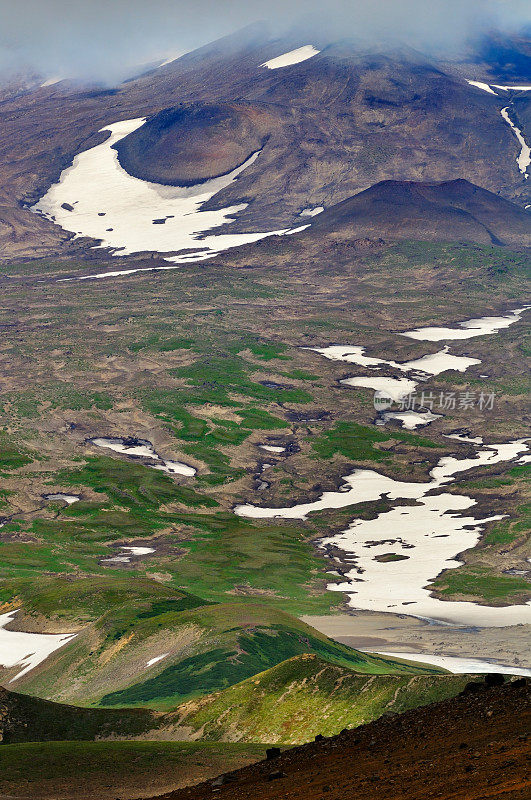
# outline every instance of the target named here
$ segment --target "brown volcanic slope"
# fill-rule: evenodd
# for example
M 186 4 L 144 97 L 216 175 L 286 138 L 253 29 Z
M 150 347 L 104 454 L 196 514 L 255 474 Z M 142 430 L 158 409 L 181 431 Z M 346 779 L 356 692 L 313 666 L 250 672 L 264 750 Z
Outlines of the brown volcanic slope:
M 469 86 L 463 77 L 455 77 L 413 50 L 363 53 L 352 41 L 333 44 L 315 41 L 322 53 L 302 63 L 273 71 L 259 66 L 266 60 L 307 42 L 294 39 L 272 40 L 255 27 L 192 52 L 172 63 L 112 89 L 81 89 L 66 82 L 50 87 L 28 90 L 3 100 L 0 133 L 0 203 L 6 211 L 0 213 L 0 252 L 2 257 L 78 252 L 87 246 L 80 239 L 66 244 L 64 231 L 19 206 L 37 200 L 77 154 L 103 140 L 97 130 L 117 120 L 153 115 L 181 104 L 219 105 L 225 112 L 243 103 L 261 117 L 252 136 L 261 139 L 264 126 L 269 137 L 258 159 L 232 184 L 209 201 L 210 208 L 248 201 L 249 205 L 229 228 L 233 231 L 285 228 L 295 223 L 302 208 L 319 205 L 329 207 L 382 180 L 442 181 L 463 178 L 514 200 L 519 195 L 524 182 L 516 164 L 519 142 L 498 112 L 507 101 Z M 197 115 L 192 133 L 202 145 L 193 163 L 174 163 L 176 174 L 193 178 L 223 169 L 255 145 L 252 140 L 238 142 L 234 152 L 227 151 L 229 136 L 224 139 L 225 154 L 214 170 L 210 151 L 208 114 Z M 192 136 L 188 136 L 188 148 L 174 150 L 175 156 L 191 156 Z M 244 126 L 241 114 L 229 124 L 240 133 Z M 153 150 L 163 155 L 167 143 L 161 140 Z
M 116 144 L 119 160 L 125 170 L 136 177 L 158 183 L 185 186 L 197 184 L 210 178 L 226 174 L 242 164 L 254 153 L 262 148 L 270 132 L 279 122 L 279 115 L 273 108 L 245 103 L 196 104 L 165 110 L 152 117 L 141 127 Z
M 463 179 L 433 184 L 404 181 L 384 181 L 332 207 L 317 217 L 312 226 L 314 235 L 321 235 L 323 231 L 340 233 L 344 237 L 350 233 L 352 239 L 364 238 L 389 240 L 404 239 L 416 239 L 440 241 L 465 241 L 486 244 L 524 246 L 531 246 L 531 215 L 521 207 Z
M 529 681 L 522 679 L 501 687 L 487 688 L 479 683 L 477 691 L 399 715 L 393 715 L 334 737 L 286 751 L 278 758 L 248 767 L 217 780 L 165 795 L 166 800 L 201 800 L 215 796 L 221 800 L 383 800 L 503 800 L 527 800 L 531 792 L 528 737 L 531 719 L 529 704 Z

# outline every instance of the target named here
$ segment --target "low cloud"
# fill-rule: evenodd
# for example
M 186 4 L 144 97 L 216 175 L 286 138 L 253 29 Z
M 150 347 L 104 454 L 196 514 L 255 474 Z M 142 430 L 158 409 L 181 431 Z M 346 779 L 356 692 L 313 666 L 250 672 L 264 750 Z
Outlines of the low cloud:
M 320 0 L 296 0 L 288 3 L 277 0 L 0 0 L 0 68 L 31 68 L 46 77 L 66 77 L 112 83 L 131 75 L 139 66 L 182 53 L 227 34 L 249 23 L 266 20 L 275 36 L 293 28 L 333 37 L 353 36 L 369 43 L 375 41 L 409 45 L 425 51 L 458 50 L 469 40 L 492 28 L 513 32 L 531 24 L 531 7 L 527 0 Z

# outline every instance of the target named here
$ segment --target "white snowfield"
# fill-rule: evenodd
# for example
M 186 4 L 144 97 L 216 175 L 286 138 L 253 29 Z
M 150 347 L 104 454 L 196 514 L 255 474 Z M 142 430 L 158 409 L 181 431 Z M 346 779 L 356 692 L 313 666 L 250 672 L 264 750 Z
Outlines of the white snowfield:
M 421 411 L 405 410 L 407 411 L 389 412 L 385 412 L 383 415 L 384 422 L 390 419 L 395 419 L 399 421 L 404 429 L 409 430 L 414 430 L 419 427 L 424 426 L 441 417 L 442 415 L 434 414 L 429 410 Z
M 146 667 L 150 667 L 157 663 L 168 656 L 169 654 L 170 653 L 166 653 L 152 658 L 146 663 Z
M 504 674 L 526 676 L 531 676 L 531 669 L 523 668 L 501 664 L 495 661 L 436 655 L 420 653 L 363 650 L 363 652 L 368 652 L 375 653 L 380 655 L 406 659 L 415 662 L 422 662 L 446 669 L 455 674 L 474 674 L 494 672 Z
M 477 336 L 494 334 L 518 321 L 522 315 L 531 306 L 525 306 L 507 313 L 507 315 L 478 318 L 457 323 L 459 327 L 455 328 L 443 327 L 431 327 L 419 328 L 402 333 L 403 336 L 423 341 L 462 340 Z
M 507 106 L 500 112 L 504 120 L 509 124 L 520 144 L 521 150 L 517 160 L 519 170 L 527 180 L 527 169 L 531 162 L 531 148 L 526 142 L 521 131 L 512 121 L 509 116 L 508 111 L 509 107 Z M 480 81 L 466 80 L 470 84 L 498 97 L 498 93 L 494 91 L 493 87 L 505 92 L 510 91 L 531 91 L 531 85 L 519 85 L 513 86 L 492 84 L 490 85 Z
M 304 45 L 304 46 L 288 52 L 265 62 L 260 65 L 261 67 L 265 67 L 271 70 L 289 66 L 295 64 L 300 63 L 322 52 L 312 45 Z
M 405 378 L 377 377 L 362 376 L 340 380 L 341 385 L 357 388 L 356 387 L 370 388 L 388 395 L 393 401 L 398 402 L 412 392 L 413 392 L 417 384 L 415 381 Z
M 143 546 L 121 546 L 119 549 L 123 551 L 123 554 L 109 557 L 101 561 L 102 564 L 115 563 L 130 563 L 132 557 L 138 557 L 148 555 L 155 552 L 155 548 Z
M 114 144 L 144 124 L 144 118 L 118 122 L 101 129 L 112 134 L 105 142 L 77 155 L 71 166 L 62 172 L 60 178 L 32 208 L 68 231 L 102 241 L 98 247 L 113 248 L 115 257 L 142 252 L 159 252 L 165 254 L 165 261 L 178 264 L 210 258 L 227 249 L 288 232 L 283 230 L 240 234 L 202 235 L 234 219 L 234 215 L 248 207 L 245 203 L 211 211 L 200 210 L 204 203 L 236 180 L 238 176 L 258 158 L 258 152 L 229 174 L 189 187 L 166 186 L 141 180 L 130 175 L 120 166 Z M 114 277 L 154 269 L 143 268 L 100 273 L 86 278 Z M 173 269 L 169 266 L 156 269 Z
M 316 352 L 330 360 L 351 363 L 368 368 L 374 372 L 385 366 L 403 373 L 414 373 L 415 381 L 409 377 L 380 377 L 372 375 L 351 377 L 339 381 L 343 386 L 369 388 L 386 395 L 394 402 L 400 402 L 417 388 L 418 381 L 423 379 L 421 374 L 434 376 L 449 370 L 464 372 L 471 366 L 481 364 L 481 360 L 465 356 L 459 356 L 449 353 L 449 346 L 445 345 L 442 350 L 402 363 L 377 357 L 365 355 L 365 347 L 354 345 L 332 345 L 321 348 L 303 348 Z M 472 336 L 494 332 L 515 322 L 524 309 L 518 309 L 505 317 L 494 317 L 460 323 L 466 330 L 461 331 L 448 328 L 427 328 L 409 332 L 402 335 L 423 340 L 436 340 L 444 338 L 468 338 Z M 429 424 L 440 416 L 426 409 L 417 411 L 409 410 L 398 412 L 390 411 L 380 416 L 377 425 L 395 419 L 400 422 L 405 429 L 413 430 L 420 426 Z
M 21 667 L 21 671 L 10 680 L 10 684 L 20 678 L 43 661 L 56 650 L 74 638 L 76 634 L 40 634 L 5 630 L 5 626 L 15 618 L 17 611 L 13 611 L 0 616 L 0 666 L 6 668 Z
M 143 458 L 148 458 L 162 463 L 159 464 L 148 464 L 149 467 L 155 469 L 171 474 L 178 474 L 189 477 L 193 477 L 198 470 L 182 462 L 163 459 L 154 449 L 151 443 L 143 440 L 134 445 L 127 445 L 125 439 L 117 438 L 96 437 L 89 442 L 98 447 L 107 448 L 130 457 Z
M 431 596 L 429 583 L 443 570 L 461 566 L 455 555 L 476 546 L 486 522 L 502 519 L 500 515 L 479 519 L 463 514 L 477 502 L 471 497 L 448 493 L 431 493 L 454 480 L 456 475 L 478 466 L 514 459 L 528 449 L 525 439 L 507 443 L 487 445 L 478 449 L 472 458 L 443 457 L 430 472 L 431 480 L 426 482 L 401 482 L 372 470 L 359 469 L 346 476 L 340 490 L 325 492 L 315 501 L 284 508 L 265 508 L 252 505 L 240 505 L 233 510 L 240 516 L 256 519 L 304 519 L 312 512 L 361 504 L 385 497 L 389 500 L 416 500 L 414 505 L 399 505 L 371 520 L 356 519 L 341 533 L 322 540 L 320 547 L 332 546 L 344 551 L 349 561 L 355 561 L 355 567 L 346 574 L 345 582 L 329 585 L 329 589 L 347 593 L 352 608 L 375 611 L 399 613 L 465 625 L 492 626 L 507 626 L 531 621 L 531 604 L 503 607 L 482 606 L 471 602 L 442 601 Z M 405 560 L 380 562 L 374 557 L 390 554 L 405 556 Z
M 483 82 L 471 80 L 467 80 L 467 84 L 468 83 L 473 86 L 481 89 L 491 94 L 496 95 L 496 93 L 490 86 L 490 85 Z
M 510 125 L 521 147 L 520 153 L 516 160 L 520 171 L 527 180 L 527 169 L 531 161 L 531 148 L 526 142 L 521 131 L 511 120 L 508 112 L 510 107 L 505 107 L 500 113 L 505 121 Z
M 53 76 L 55 77 L 50 77 L 46 79 L 43 83 L 41 83 L 39 88 L 46 88 L 57 84 L 61 82 L 65 79 L 61 77 L 57 77 Z
M 305 217 L 312 217 L 318 215 L 324 211 L 324 206 L 318 206 L 313 208 L 305 208 L 300 212 L 300 216 Z
M 517 85 L 513 86 L 505 85 L 499 85 L 493 84 L 494 87 L 506 91 L 531 91 L 531 85 Z
M 286 449 L 285 447 L 277 445 L 259 444 L 259 448 L 267 452 L 278 454 L 284 453 Z
M 337 360 L 378 369 L 382 364 L 404 372 L 415 370 L 432 375 L 436 375 L 448 370 L 453 370 L 464 372 L 470 366 L 481 363 L 480 360 L 463 356 L 456 356 L 449 353 L 447 345 L 442 350 L 408 362 L 399 363 L 392 361 L 364 355 L 366 348 L 359 346 L 332 345 L 324 348 L 306 348 L 314 351 L 331 360 Z
M 531 91 L 531 85 L 514 85 L 512 86 L 508 85 L 486 84 L 488 83 L 477 81 L 471 80 L 467 80 L 467 83 L 471 85 L 481 89 L 489 93 L 497 96 L 497 94 L 494 90 L 494 88 L 504 91 Z
M 80 496 L 73 495 L 62 493 L 55 493 L 51 494 L 44 495 L 44 499 L 51 501 L 62 501 L 70 505 L 80 500 Z

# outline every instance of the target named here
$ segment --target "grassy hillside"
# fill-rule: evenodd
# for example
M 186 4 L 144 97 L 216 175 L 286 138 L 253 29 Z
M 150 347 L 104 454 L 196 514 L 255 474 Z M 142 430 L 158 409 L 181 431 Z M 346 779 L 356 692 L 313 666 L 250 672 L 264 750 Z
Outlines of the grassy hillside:
M 26 579 L 19 582 L 22 598 L 15 598 L 10 605 L 16 607 L 20 601 L 24 603 L 17 617 L 17 623 L 23 622 L 24 630 L 31 630 L 35 625 L 40 630 L 76 631 L 88 623 L 97 621 L 104 613 L 128 603 L 132 596 L 143 610 L 165 608 L 169 610 L 178 611 L 209 604 L 205 600 L 181 590 L 174 589 L 141 575 L 118 575 L 73 576 L 69 578 L 61 578 L 51 575 L 42 575 L 40 580 Z
M 101 800 L 119 797 L 123 800 L 135 797 L 159 794 L 213 777 L 224 771 L 230 771 L 260 760 L 265 757 L 265 747 L 260 745 L 238 744 L 212 744 L 181 742 L 73 742 L 68 741 L 6 745 L 0 748 L 0 793 L 3 797 L 32 798 L 53 798 L 59 800 L 74 798 Z
M 264 672 L 212 696 L 185 704 L 176 714 L 184 730 L 192 729 L 205 740 L 272 742 L 294 744 L 309 741 L 319 733 L 327 736 L 336 734 L 346 727 L 355 727 L 369 722 L 388 712 L 397 713 L 456 695 L 470 679 L 465 675 L 417 675 L 359 675 L 341 666 L 327 662 L 313 655 L 305 654 L 288 660 Z
M 57 741 L 127 739 L 176 741 L 189 740 L 261 743 L 300 743 L 312 740 L 319 732 L 331 736 L 346 727 L 355 727 L 375 719 L 388 712 L 399 712 L 457 694 L 470 678 L 463 675 L 362 674 L 311 653 L 302 653 L 219 692 L 188 701 L 174 711 L 166 713 L 145 708 L 89 708 L 57 703 L 0 688 L 0 731 L 4 744 Z M 153 682 L 134 686 L 121 692 L 125 698 L 130 691 L 162 690 L 168 680 L 163 671 Z M 168 672 L 176 680 L 183 680 L 181 664 Z M 216 666 L 211 664 L 211 671 L 204 670 L 205 686 Z
M 409 664 L 392 659 L 365 654 L 333 641 L 294 617 L 263 604 L 242 601 L 180 610 L 173 600 L 139 599 L 112 610 L 82 630 L 78 636 L 54 654 L 49 660 L 19 681 L 16 688 L 25 692 L 57 701 L 87 705 L 122 706 L 143 706 L 162 710 L 173 709 L 186 700 L 225 689 L 294 656 L 309 653 L 361 674 L 433 674 L 439 672 L 435 668 Z
M 4 744 L 58 740 L 86 740 L 142 737 L 157 727 L 161 716 L 147 709 L 89 709 L 52 702 L 31 696 L 9 691 L 0 686 L 0 741 Z

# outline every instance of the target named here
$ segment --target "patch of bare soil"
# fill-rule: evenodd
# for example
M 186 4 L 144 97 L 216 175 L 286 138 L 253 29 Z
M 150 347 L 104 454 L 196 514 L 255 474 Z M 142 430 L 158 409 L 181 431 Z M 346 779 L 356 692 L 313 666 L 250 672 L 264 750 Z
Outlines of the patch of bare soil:
M 277 757 L 194 787 L 177 791 L 165 796 L 169 800 L 201 800 L 215 796 L 224 800 L 347 800 L 434 800 L 439 797 L 443 800 L 523 800 L 531 795 L 531 783 L 529 773 L 529 681 L 521 679 L 510 684 L 490 687 L 483 683 L 474 683 L 458 697 L 399 715 L 384 716 L 374 723 L 286 751 Z

